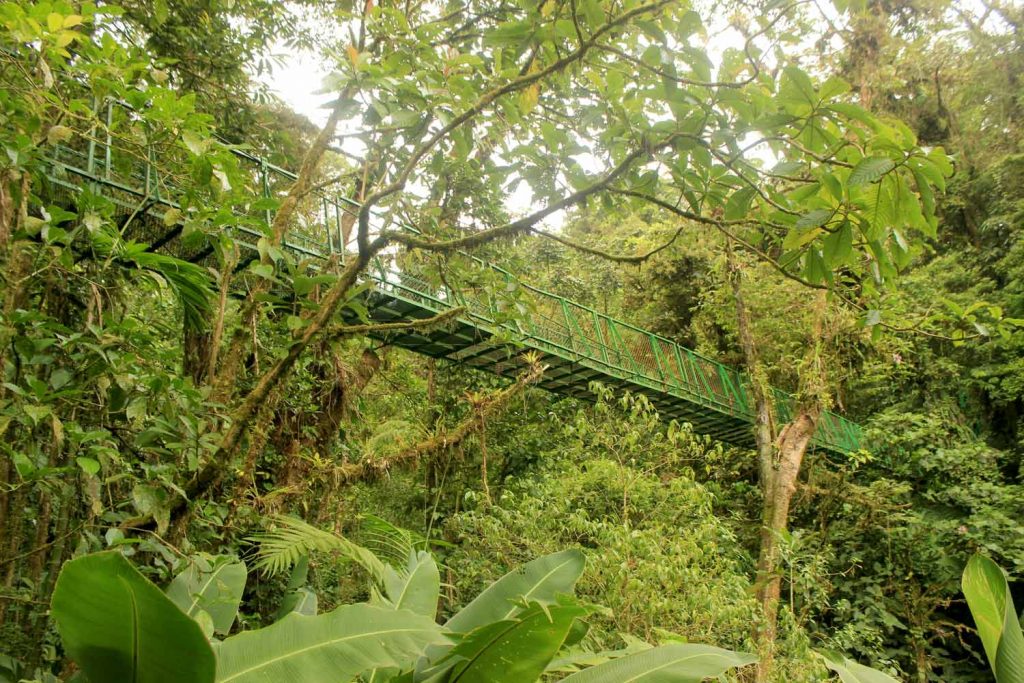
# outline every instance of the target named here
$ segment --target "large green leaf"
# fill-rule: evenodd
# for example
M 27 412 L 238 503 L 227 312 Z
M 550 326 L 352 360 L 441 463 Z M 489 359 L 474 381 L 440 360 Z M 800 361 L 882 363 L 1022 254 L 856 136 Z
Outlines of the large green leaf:
M 1000 567 L 990 559 L 981 555 L 975 555 L 969 561 L 962 578 L 962 587 L 991 667 L 998 683 L 1024 683 L 1024 638 L 1006 578 Z
M 573 623 L 591 609 L 571 602 L 549 606 L 534 603 L 513 619 L 498 621 L 484 626 L 468 634 L 446 657 L 460 660 L 445 680 L 451 683 L 528 683 L 537 680 L 565 642 Z
M 447 628 L 456 633 L 466 633 L 486 624 L 510 618 L 521 608 L 515 603 L 524 600 L 552 602 L 558 594 L 570 594 L 584 569 L 585 559 L 580 550 L 570 549 L 538 558 L 510 572 L 491 585 L 446 623 Z
M 274 621 L 278 621 L 289 613 L 294 612 L 309 616 L 317 615 L 318 601 L 316 594 L 305 585 L 308 577 L 309 561 L 307 556 L 302 556 L 292 568 L 287 588 L 281 605 L 275 614 Z
M 376 668 L 393 667 L 405 668 L 411 666 L 428 645 L 445 641 L 445 636 L 433 620 L 404 610 L 395 610 L 364 604 L 343 606 L 331 612 L 316 616 L 308 616 L 292 613 L 270 627 L 241 633 L 227 639 L 217 647 L 217 683 L 264 683 L 270 681 L 301 681 L 305 683 L 333 683 L 350 680 L 362 672 Z
M 438 568 L 431 555 L 427 552 L 419 551 L 410 555 L 407 566 L 400 572 L 389 565 L 385 567 L 383 579 L 384 588 L 390 605 L 397 609 L 405 609 L 424 616 L 433 617 L 436 613 L 440 590 L 440 577 Z
M 884 673 L 858 663 L 835 652 L 822 651 L 817 653 L 823 660 L 829 669 L 839 675 L 840 680 L 844 683 L 898 683 L 898 681 Z
M 166 590 L 167 596 L 189 616 L 195 619 L 202 610 L 211 617 L 215 632 L 226 635 L 234 622 L 246 583 L 246 565 L 232 557 L 209 558 L 200 555 L 191 558 L 187 567 L 175 577 Z
M 852 187 L 870 183 L 876 181 L 895 167 L 895 163 L 890 159 L 886 157 L 865 157 L 853 168 L 847 181 L 848 186 Z
M 52 609 L 65 649 L 93 683 L 119 682 L 148 683 L 201 683 L 214 681 L 215 662 L 213 653 L 198 624 L 177 607 L 162 591 L 143 576 L 119 552 L 111 551 L 84 556 L 66 563 L 59 576 L 52 599 Z
M 401 570 L 396 570 L 390 565 L 384 565 L 383 582 L 386 597 L 377 596 L 376 601 L 386 608 L 403 609 L 431 618 L 435 617 L 440 591 L 440 577 L 437 565 L 429 553 L 410 549 L 407 567 Z M 395 673 L 390 669 L 376 669 L 367 678 L 368 683 L 378 683 L 378 681 L 389 680 L 389 675 Z
M 749 654 L 735 652 L 707 645 L 683 643 L 671 643 L 603 663 L 568 676 L 563 681 L 575 683 L 620 683 L 627 681 L 638 683 L 694 683 L 722 675 L 727 670 L 755 663 L 758 658 Z

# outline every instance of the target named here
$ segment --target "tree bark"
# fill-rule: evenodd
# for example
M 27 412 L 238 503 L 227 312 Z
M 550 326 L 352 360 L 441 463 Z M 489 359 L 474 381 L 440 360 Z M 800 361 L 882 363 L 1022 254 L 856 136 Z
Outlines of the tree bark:
M 191 328 L 187 321 L 183 326 L 182 365 L 184 374 L 192 378 L 195 385 L 200 386 L 204 384 L 210 367 L 210 358 L 212 351 L 212 336 L 209 330 Z
M 354 403 L 371 381 L 381 366 L 381 358 L 370 348 L 363 350 L 359 363 L 353 368 L 347 368 L 333 352 L 330 356 L 334 363 L 335 376 L 333 385 L 327 393 L 322 410 L 316 423 L 314 449 L 323 456 L 328 456 L 342 425 L 350 414 Z
M 759 683 L 769 680 L 773 664 L 781 586 L 781 575 L 778 570 L 779 556 L 779 536 L 787 530 L 789 513 L 804 455 L 816 428 L 820 411 L 815 403 L 799 411 L 793 421 L 784 426 L 776 443 L 772 446 L 776 456 L 772 465 L 774 474 L 769 481 L 760 483 L 763 497 L 759 555 L 755 583 L 756 598 L 762 613 L 762 622 L 755 631 L 760 657 L 756 679 Z
M 782 575 L 778 572 L 780 535 L 786 531 L 790 509 L 804 456 L 817 427 L 821 406 L 817 390 L 821 385 L 820 377 L 802 379 L 802 384 L 811 388 L 812 399 L 800 405 L 793 419 L 775 436 L 774 401 L 752 332 L 750 314 L 743 297 L 740 268 L 733 252 L 731 242 L 726 240 L 727 272 L 736 308 L 738 335 L 750 379 L 750 388 L 756 410 L 755 437 L 758 459 L 759 486 L 762 493 L 762 508 L 759 552 L 755 580 L 755 594 L 761 613 L 761 622 L 756 625 L 753 634 L 759 650 L 759 659 L 756 675 L 757 683 L 769 681 L 773 666 Z M 807 353 L 816 357 L 822 332 L 825 298 L 822 292 L 815 301 L 815 320 Z M 821 364 L 816 361 L 806 365 L 810 374 L 820 374 Z

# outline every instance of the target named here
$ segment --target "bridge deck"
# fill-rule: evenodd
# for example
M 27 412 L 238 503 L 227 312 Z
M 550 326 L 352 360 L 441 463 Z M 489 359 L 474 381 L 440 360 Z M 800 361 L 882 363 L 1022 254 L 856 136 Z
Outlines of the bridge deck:
M 389 335 L 384 341 L 416 352 L 511 377 L 524 366 L 523 353 L 532 350 L 548 368 L 538 385 L 559 394 L 591 399 L 589 385 L 592 380 L 646 395 L 664 416 L 692 423 L 696 431 L 735 445 L 752 446 L 754 413 L 747 376 L 665 338 L 521 282 L 502 269 L 476 259 L 476 263 L 520 293 L 528 308 L 525 316 L 511 317 L 500 313 L 503 304 L 480 290 L 448 291 L 447 286 L 431 284 L 386 258 L 377 260 L 367 277 L 372 287 L 364 302 L 373 321 L 403 321 L 428 318 L 461 305 L 467 312 L 442 329 Z M 105 140 L 59 147 L 52 157 L 49 178 L 55 192 L 76 192 L 85 186 L 102 193 L 127 213 L 143 216 L 136 238 L 182 258 L 201 262 L 213 251 L 202 239 L 197 245 L 182 239 L 182 225 L 165 226 L 162 216 L 180 194 L 173 176 L 151 161 L 153 154 L 108 136 Z M 342 217 L 359 207 L 346 199 L 316 193 L 303 202 L 298 228 L 287 237 L 285 248 L 303 258 L 325 259 L 341 253 Z M 255 209 L 240 209 L 238 225 L 232 228 L 235 238 L 256 258 L 255 244 L 273 213 L 258 200 L 282 197 L 296 176 L 255 156 L 238 151 L 239 164 L 250 170 Z M 859 449 L 860 430 L 857 425 L 831 412 L 823 415 L 811 447 L 840 454 Z M 773 389 L 780 420 L 790 417 L 794 401 L 787 393 Z M 119 108 L 106 104 L 108 130 L 115 127 Z

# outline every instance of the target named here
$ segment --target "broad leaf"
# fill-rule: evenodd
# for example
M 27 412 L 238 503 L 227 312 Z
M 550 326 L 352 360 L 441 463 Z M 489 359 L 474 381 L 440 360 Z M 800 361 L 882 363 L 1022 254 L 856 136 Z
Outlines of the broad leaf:
M 463 660 L 454 666 L 447 680 L 451 683 L 527 683 L 538 679 L 564 643 L 575 621 L 589 612 L 589 608 L 575 604 L 561 604 L 548 607 L 534 603 L 514 619 L 491 623 L 472 632 L 445 657 Z
M 858 162 L 851 172 L 847 181 L 848 186 L 852 187 L 867 184 L 876 181 L 895 167 L 895 163 L 891 159 L 884 157 L 866 157 Z
M 350 680 L 362 672 L 375 668 L 411 666 L 428 645 L 446 640 L 441 630 L 431 619 L 403 610 L 393 610 L 365 604 L 343 606 L 331 612 L 316 616 L 305 616 L 293 612 L 269 627 L 241 633 L 227 639 L 217 647 L 217 683 L 251 683 L 271 681 L 301 681 L 305 683 L 333 683 Z
M 404 609 L 432 618 L 436 613 L 440 590 L 440 577 L 437 565 L 429 553 L 421 551 L 410 556 L 407 567 L 402 571 L 397 571 L 388 564 L 384 571 L 383 584 L 390 606 L 396 609 Z
M 638 683 L 693 683 L 720 676 L 730 669 L 755 663 L 758 658 L 749 654 L 730 651 L 707 645 L 682 643 L 671 643 L 604 663 L 571 675 L 562 680 L 573 683 L 620 683 L 627 681 Z
M 490 586 L 445 624 L 448 629 L 457 633 L 466 633 L 483 625 L 510 618 L 518 611 L 523 600 L 534 601 L 553 601 L 558 594 L 570 594 L 584 569 L 585 558 L 580 550 L 570 549 L 538 558 L 510 572 Z
M 376 596 L 375 600 L 387 608 L 408 610 L 426 617 L 433 618 L 436 613 L 440 590 L 440 576 L 437 566 L 429 552 L 410 550 L 407 567 L 400 571 L 389 565 L 385 565 L 383 580 L 384 589 L 387 597 Z M 388 670 L 374 670 L 367 680 L 371 683 L 388 680 Z
M 995 562 L 981 555 L 975 555 L 969 561 L 962 578 L 962 587 L 991 667 L 998 683 L 1024 683 L 1024 638 L 1006 578 L 1002 570 Z
M 309 565 L 309 557 L 304 555 L 292 567 L 286 592 L 281 605 L 275 614 L 273 621 L 278 621 L 291 612 L 296 612 L 309 616 L 316 615 L 318 602 L 316 594 L 306 587 Z
M 862 665 L 835 652 L 822 651 L 817 653 L 823 660 L 829 669 L 839 675 L 840 680 L 844 683 L 899 683 L 894 679 L 886 674 L 869 667 Z
M 731 195 L 726 203 L 724 211 L 724 216 L 726 220 L 735 220 L 745 218 L 748 212 L 752 200 L 755 195 L 755 190 L 749 187 L 745 187 L 738 190 Z
M 246 565 L 234 558 L 225 557 L 213 558 L 197 556 L 191 559 L 185 570 L 178 574 L 165 591 L 167 596 L 189 616 L 195 618 L 201 610 L 207 612 L 212 620 L 215 632 L 227 635 L 234 622 L 246 583 Z
M 90 680 L 99 683 L 110 681 L 129 681 L 137 683 L 201 683 L 214 681 L 215 662 L 213 653 L 198 624 L 187 616 L 157 587 L 149 581 L 116 550 L 84 556 L 66 563 L 59 576 L 52 599 L 52 609 L 65 649 Z
M 289 603 L 290 611 L 307 616 L 316 616 L 318 609 L 318 596 L 313 590 L 307 587 L 301 587 L 293 594 L 292 599 Z

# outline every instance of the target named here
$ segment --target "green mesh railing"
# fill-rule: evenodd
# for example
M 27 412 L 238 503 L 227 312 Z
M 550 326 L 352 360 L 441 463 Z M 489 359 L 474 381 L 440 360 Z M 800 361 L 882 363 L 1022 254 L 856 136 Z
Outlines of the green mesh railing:
M 529 315 L 515 320 L 496 315 L 498 303 L 487 292 L 471 289 L 453 292 L 398 266 L 394 254 L 377 258 L 366 275 L 379 296 L 391 297 L 436 314 L 460 305 L 466 308 L 461 321 L 488 335 L 508 339 L 611 379 L 681 400 L 712 421 L 721 417 L 727 424 L 752 424 L 755 417 L 747 375 L 664 338 L 518 280 L 511 273 L 469 255 L 477 265 L 514 284 L 528 302 Z M 81 131 L 69 144 L 54 148 L 49 179 L 58 187 L 74 190 L 89 186 L 129 210 L 157 216 L 176 204 L 188 160 L 179 145 L 141 144 L 147 137 L 138 118 L 128 108 L 111 103 L 98 106 L 104 130 Z M 344 257 L 342 221 L 359 210 L 358 203 L 316 191 L 303 199 L 297 212 L 297 226 L 288 234 L 283 247 L 301 256 L 312 258 Z M 272 218 L 271 208 L 251 208 L 263 199 L 284 198 L 296 175 L 245 151 L 234 151 L 254 202 L 234 208 L 239 222 L 230 229 L 237 241 L 252 250 Z M 843 454 L 859 448 L 859 426 L 829 411 L 822 416 L 812 446 Z M 149 221 L 139 238 L 176 255 L 196 260 L 204 254 L 191 252 L 167 235 L 162 221 Z M 746 444 L 752 440 L 750 428 L 715 429 L 715 436 Z M 773 390 L 780 420 L 791 416 L 795 400 L 783 391 Z M 448 357 L 461 361 L 457 349 Z

